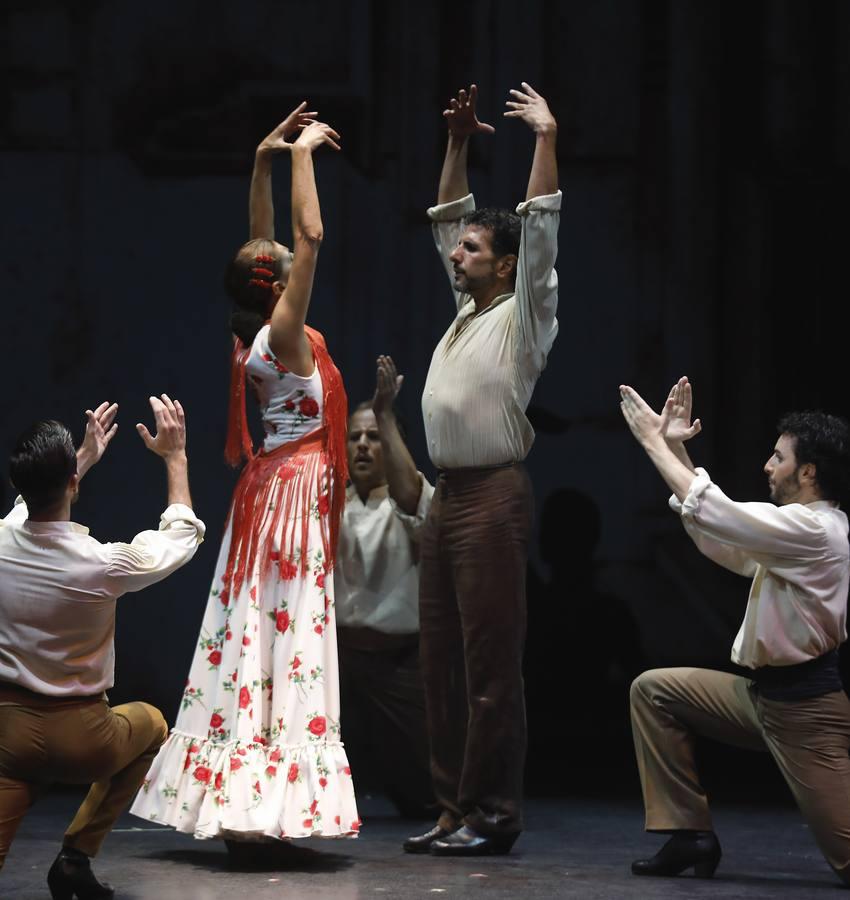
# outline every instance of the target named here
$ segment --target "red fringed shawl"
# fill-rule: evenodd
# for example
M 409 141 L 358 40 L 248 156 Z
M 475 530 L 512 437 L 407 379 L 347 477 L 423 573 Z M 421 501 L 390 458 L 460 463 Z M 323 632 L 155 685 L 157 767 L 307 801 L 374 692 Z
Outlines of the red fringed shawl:
M 323 426 L 298 440 L 286 443 L 268 453 L 255 453 L 248 428 L 245 400 L 245 368 L 250 352 L 237 338 L 234 342 L 228 426 L 225 460 L 234 467 L 244 458 L 248 460 L 235 489 L 230 515 L 232 529 L 228 560 L 224 578 L 224 591 L 237 595 L 247 574 L 258 566 L 261 579 L 276 565 L 282 579 L 307 575 L 309 560 L 306 552 L 310 519 L 317 516 L 321 529 L 325 572 L 333 568 L 347 480 L 347 400 L 341 376 L 329 354 L 321 333 L 304 326 L 323 385 Z M 279 536 L 279 549 L 274 546 Z

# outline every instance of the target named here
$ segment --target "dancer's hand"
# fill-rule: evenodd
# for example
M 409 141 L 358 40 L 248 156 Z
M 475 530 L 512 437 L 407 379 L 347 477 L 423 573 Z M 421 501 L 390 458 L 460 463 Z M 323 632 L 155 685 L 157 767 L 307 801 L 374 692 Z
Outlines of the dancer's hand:
M 682 376 L 672 388 L 668 397 L 661 415 L 663 422 L 663 433 L 668 444 L 683 443 L 698 434 L 701 430 L 701 423 L 699 418 L 695 419 L 691 423 L 692 407 L 692 388 L 686 376 Z
M 114 421 L 118 408 L 117 404 L 104 401 L 93 412 L 90 408 L 85 411 L 87 419 L 86 429 L 84 438 L 77 452 L 77 473 L 80 478 L 95 464 L 101 459 L 109 443 L 117 432 L 118 426 Z
M 270 155 L 289 150 L 291 146 L 290 139 L 297 131 L 301 130 L 316 120 L 317 111 L 306 111 L 307 101 L 302 101 L 280 124 L 262 140 L 257 149 L 257 154 L 261 156 Z
M 461 89 L 458 93 L 457 98 L 452 98 L 449 103 L 449 107 L 443 111 L 443 115 L 446 119 L 449 132 L 453 137 L 466 138 L 473 134 L 482 133 L 491 134 L 495 131 L 494 127 L 478 120 L 476 112 L 476 107 L 478 90 L 476 84 L 471 84 L 469 90 Z
M 324 143 L 336 150 L 341 150 L 338 143 L 341 139 L 339 134 L 329 125 L 315 120 L 305 127 L 295 142 L 293 146 L 302 147 L 312 152 Z
M 662 416 L 652 410 L 639 394 L 632 387 L 625 385 L 619 385 L 621 399 L 620 406 L 622 414 L 632 433 L 642 446 L 648 447 L 655 441 L 665 441 L 664 431 L 667 424 Z
M 376 418 L 384 414 L 392 411 L 393 405 L 403 383 L 404 376 L 398 374 L 396 366 L 392 358 L 386 355 L 380 355 L 377 360 L 376 388 L 372 403 L 372 408 Z
M 186 436 L 185 414 L 179 401 L 172 401 L 166 394 L 162 394 L 161 399 L 151 396 L 149 400 L 154 415 L 156 426 L 156 435 L 152 436 L 143 423 L 137 423 L 136 428 L 147 448 L 161 457 L 167 462 L 185 460 Z
M 549 108 L 545 99 L 540 95 L 526 82 L 521 82 L 522 90 L 511 89 L 510 93 L 514 99 L 506 101 L 506 105 L 510 109 L 504 113 L 504 117 L 514 117 L 522 119 L 536 134 L 550 134 L 557 131 L 557 123 Z

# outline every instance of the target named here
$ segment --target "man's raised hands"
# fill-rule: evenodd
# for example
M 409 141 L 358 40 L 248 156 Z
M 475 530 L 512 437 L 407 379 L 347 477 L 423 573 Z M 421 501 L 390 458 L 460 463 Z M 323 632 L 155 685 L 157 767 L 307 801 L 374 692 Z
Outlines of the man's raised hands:
M 492 134 L 495 130 L 493 126 L 478 120 L 476 112 L 476 106 L 478 91 L 476 84 L 471 84 L 468 91 L 461 88 L 456 98 L 452 98 L 449 103 L 449 107 L 443 111 L 450 135 L 459 138 L 465 138 L 478 133 Z
M 167 462 L 171 459 L 185 459 L 186 437 L 185 414 L 179 401 L 172 401 L 165 393 L 160 398 L 150 396 L 149 401 L 154 415 L 156 426 L 156 435 L 152 436 L 144 424 L 138 422 L 136 429 L 148 449 L 160 456 Z
M 109 443 L 117 432 L 118 426 L 114 421 L 118 408 L 117 404 L 104 401 L 94 410 L 89 409 L 85 411 L 87 422 L 84 438 L 77 452 L 77 473 L 80 478 L 95 464 L 101 459 Z
M 514 117 L 522 119 L 536 134 L 546 134 L 555 132 L 557 128 L 557 123 L 549 108 L 545 99 L 540 95 L 526 82 L 521 83 L 522 90 L 511 89 L 509 93 L 514 99 L 506 101 L 506 105 L 510 109 L 504 113 L 504 117 Z
M 663 433 L 668 443 L 683 443 L 698 434 L 701 430 L 701 422 L 698 418 L 691 422 L 692 408 L 692 388 L 686 376 L 682 376 L 671 389 L 662 411 L 661 417 L 663 421 Z

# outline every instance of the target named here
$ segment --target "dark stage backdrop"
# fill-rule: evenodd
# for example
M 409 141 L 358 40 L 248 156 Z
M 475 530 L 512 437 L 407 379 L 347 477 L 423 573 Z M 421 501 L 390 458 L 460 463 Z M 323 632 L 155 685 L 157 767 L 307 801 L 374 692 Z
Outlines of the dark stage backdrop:
M 174 716 L 202 614 L 234 477 L 222 461 L 230 348 L 221 271 L 247 232 L 246 198 L 253 146 L 302 98 L 343 134 L 343 151 L 316 160 L 326 233 L 311 312 L 344 374 L 352 401 L 370 396 L 376 354 L 391 353 L 407 377 L 400 401 L 418 461 L 428 474 L 418 402 L 432 348 L 452 318 L 451 294 L 432 247 L 423 209 L 433 202 L 445 139 L 440 112 L 455 89 L 477 80 L 483 118 L 498 125 L 495 137 L 477 139 L 471 153 L 471 180 L 479 203 L 511 206 L 522 200 L 534 141 L 524 125 L 500 118 L 508 89 L 526 79 L 547 97 L 560 123 L 559 156 L 564 200 L 560 237 L 560 334 L 532 403 L 539 438 L 529 459 L 541 526 L 530 574 L 528 677 L 533 760 L 613 744 L 628 748 L 624 716 L 629 676 L 643 665 L 679 662 L 725 666 L 748 586 L 702 561 L 665 505 L 666 492 L 619 419 L 617 385 L 629 381 L 657 405 L 678 375 L 690 375 L 704 429 L 693 455 L 734 498 L 765 498 L 764 474 L 778 413 L 789 407 L 823 407 L 847 413 L 844 331 L 836 324 L 850 285 L 845 259 L 850 191 L 850 6 L 840 0 L 715 3 L 682 0 L 471 0 L 467 3 L 347 2 L 5 0 L 0 9 L 0 128 L 4 377 L 1 451 L 31 419 L 54 415 L 82 433 L 84 408 L 105 399 L 119 401 L 121 428 L 105 459 L 86 479 L 76 514 L 101 539 L 125 539 L 156 522 L 165 498 L 162 464 L 144 450 L 132 426 L 147 415 L 147 394 L 167 391 L 188 409 L 192 487 L 209 535 L 192 563 L 164 584 L 120 601 L 115 699 L 146 698 Z M 288 169 L 282 159 L 275 182 L 280 235 L 287 240 Z M 556 741 L 565 730 L 583 739 Z

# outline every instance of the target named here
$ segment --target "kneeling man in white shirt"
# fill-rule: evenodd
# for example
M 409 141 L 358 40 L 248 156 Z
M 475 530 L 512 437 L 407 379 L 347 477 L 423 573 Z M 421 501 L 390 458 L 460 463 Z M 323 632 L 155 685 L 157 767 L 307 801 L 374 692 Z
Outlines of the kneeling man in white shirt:
M 631 686 L 631 708 L 634 738 L 644 797 L 647 830 L 673 834 L 655 856 L 632 863 L 634 875 L 672 876 L 692 867 L 698 877 L 711 877 L 722 855 L 694 761 L 695 736 L 702 735 L 740 747 L 771 752 L 825 858 L 841 880 L 850 885 L 850 705 L 839 678 L 837 648 L 846 638 L 846 609 L 850 576 L 847 517 L 838 504 L 847 494 L 850 475 L 850 431 L 846 420 L 820 412 L 790 413 L 779 422 L 779 437 L 765 467 L 772 502 L 734 502 L 726 496 L 704 470 L 693 467 L 683 443 L 702 429 L 698 419 L 691 423 L 691 386 L 684 377 L 672 389 L 661 414 L 655 414 L 631 387 L 621 386 L 621 408 L 628 425 L 671 490 L 670 505 L 701 552 L 729 570 L 752 579 L 746 611 L 732 650 L 732 661 L 749 670 L 747 677 L 689 667 L 645 671 Z
M 101 457 L 116 430 L 117 405 L 104 403 L 88 415 L 86 437 L 76 453 L 68 429 L 57 421 L 40 421 L 18 439 L 10 459 L 10 477 L 20 496 L 12 511 L 0 523 L 0 869 L 22 818 L 39 793 L 51 783 L 93 784 L 64 836 L 63 847 L 47 876 L 52 897 L 111 898 L 114 889 L 96 880 L 89 862 L 142 782 L 152 760 L 168 733 L 160 711 L 140 701 L 110 708 L 104 692 L 113 685 L 116 600 L 123 594 L 140 590 L 165 578 L 191 559 L 203 538 L 205 527 L 192 510 L 187 473 L 185 415 L 179 403 L 165 396 L 150 399 L 156 422 L 155 437 L 141 424 L 136 427 L 146 446 L 166 463 L 169 500 L 157 530 L 140 532 L 131 543 L 101 543 L 71 519 L 71 506 L 78 496 L 80 479 Z

